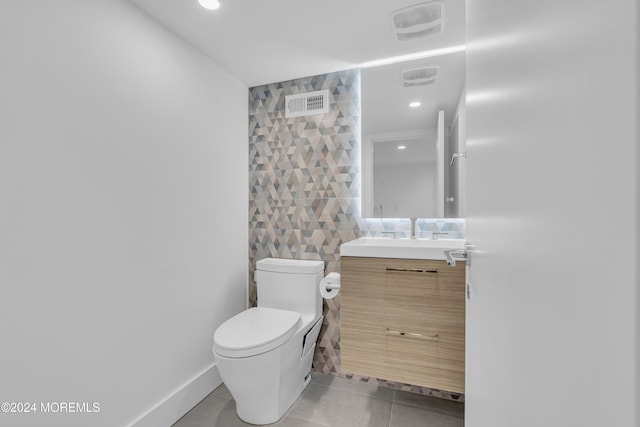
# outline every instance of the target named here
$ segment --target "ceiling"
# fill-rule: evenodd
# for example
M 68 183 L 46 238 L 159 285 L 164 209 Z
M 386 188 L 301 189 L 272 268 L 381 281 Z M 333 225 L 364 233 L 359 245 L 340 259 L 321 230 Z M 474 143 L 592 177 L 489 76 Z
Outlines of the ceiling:
M 419 163 L 423 164 L 436 162 L 436 151 L 435 146 L 425 143 L 424 139 L 418 138 L 413 138 L 396 141 L 385 141 L 376 143 L 374 152 L 373 161 L 374 166 L 381 165 L 396 165 L 400 164 L 404 165 L 414 163 Z M 404 146 L 404 149 L 398 149 L 398 146 Z
M 414 0 L 221 0 L 222 6 L 219 10 L 209 11 L 202 8 L 196 0 L 129 0 L 142 10 L 199 50 L 250 87 L 358 67 L 361 63 L 378 59 L 464 43 L 464 0 L 445 0 L 445 33 L 430 38 L 401 42 L 395 41 L 391 29 L 390 13 L 422 1 Z
M 465 44 L 465 0 L 443 0 L 445 15 L 444 31 L 437 35 L 404 42 L 396 41 L 391 26 L 391 12 L 427 1 L 410 0 L 221 0 L 222 6 L 219 10 L 209 11 L 202 8 L 196 0 L 129 0 L 135 5 L 250 87 L 359 67 L 369 61 Z M 436 118 L 424 119 L 425 114 L 434 115 L 438 108 L 455 106 L 464 82 L 464 52 L 427 59 L 420 62 L 440 66 L 440 71 L 437 83 L 421 89 L 420 96 L 424 106 L 408 115 L 408 98 L 415 98 L 414 91 L 398 89 L 400 68 L 406 69 L 415 66 L 409 63 L 363 70 L 363 134 L 384 132 L 387 126 L 405 129 L 420 127 L 434 134 Z

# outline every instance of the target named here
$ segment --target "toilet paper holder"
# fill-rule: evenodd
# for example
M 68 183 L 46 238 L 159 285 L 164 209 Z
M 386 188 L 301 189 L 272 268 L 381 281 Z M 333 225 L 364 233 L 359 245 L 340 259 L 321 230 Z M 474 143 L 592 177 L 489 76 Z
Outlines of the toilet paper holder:
M 336 272 L 332 272 L 326 276 L 321 280 L 319 284 L 319 288 L 321 296 L 325 299 L 331 299 L 336 297 L 340 291 L 341 287 L 341 279 L 340 274 Z

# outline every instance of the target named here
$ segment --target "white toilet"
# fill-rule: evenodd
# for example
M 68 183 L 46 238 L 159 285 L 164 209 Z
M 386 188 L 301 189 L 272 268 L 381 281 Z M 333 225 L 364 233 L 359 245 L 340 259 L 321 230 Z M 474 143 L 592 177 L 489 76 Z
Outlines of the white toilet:
M 259 425 L 277 422 L 293 404 L 310 381 L 310 372 L 315 345 L 322 323 L 322 298 L 319 291 L 319 282 L 323 279 L 324 265 L 322 261 L 291 260 L 267 258 L 258 261 L 255 275 L 258 297 L 258 306 L 241 312 L 218 327 L 214 334 L 213 351 L 221 377 L 235 400 L 238 416 L 246 422 Z

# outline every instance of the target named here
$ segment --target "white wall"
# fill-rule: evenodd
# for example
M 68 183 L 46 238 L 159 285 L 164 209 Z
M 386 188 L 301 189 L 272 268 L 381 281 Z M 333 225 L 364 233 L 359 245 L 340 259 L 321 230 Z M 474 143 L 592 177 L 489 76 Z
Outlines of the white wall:
M 457 186 L 456 217 L 465 218 L 466 216 L 466 186 L 467 182 L 466 163 L 466 157 L 459 157 L 454 161 L 458 163 L 457 168 L 458 173 Z M 457 146 L 456 148 L 458 153 L 466 153 L 466 90 L 464 87 L 461 92 L 456 111 L 457 121 Z
M 467 0 L 468 37 L 467 64 L 468 242 L 477 245 L 469 266 L 470 298 L 467 305 L 466 427 L 567 427 L 638 426 L 639 305 L 638 296 L 638 227 L 640 190 L 638 149 L 639 79 L 638 1 L 630 0 L 607 2 L 596 0 L 538 1 L 512 0 Z
M 379 164 L 375 165 L 374 190 L 374 206 L 383 205 L 383 214 L 385 218 L 435 217 L 435 162 L 423 163 L 385 164 Z
M 211 347 L 213 331 L 218 324 L 246 306 L 247 258 L 247 87 L 162 28 L 124 0 L 74 0 L 42 1 L 7 0 L 0 2 L 0 228 L 0 402 L 98 402 L 99 414 L 0 414 L 0 424 L 16 426 L 126 426 L 204 372 L 199 390 L 182 394 L 167 417 L 175 417 L 216 383 Z M 162 419 L 153 425 L 169 425 L 174 419 Z

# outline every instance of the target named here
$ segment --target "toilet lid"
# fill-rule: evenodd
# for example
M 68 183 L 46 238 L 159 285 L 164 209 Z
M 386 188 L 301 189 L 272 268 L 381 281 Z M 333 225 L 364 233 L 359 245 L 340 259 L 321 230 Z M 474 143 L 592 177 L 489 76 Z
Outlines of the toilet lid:
M 260 307 L 255 307 L 244 311 L 231 318 L 218 327 L 214 334 L 214 350 L 217 354 L 228 357 L 246 357 L 264 353 L 281 345 L 290 339 L 299 327 L 301 320 L 300 314 L 292 311 Z

